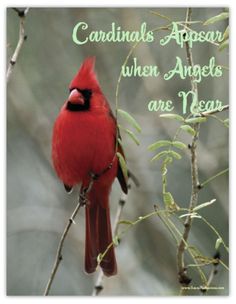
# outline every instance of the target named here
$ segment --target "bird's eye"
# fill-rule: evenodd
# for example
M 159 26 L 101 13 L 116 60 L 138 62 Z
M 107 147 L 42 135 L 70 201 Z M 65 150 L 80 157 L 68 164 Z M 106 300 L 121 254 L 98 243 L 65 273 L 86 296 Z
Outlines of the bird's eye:
M 89 100 L 92 94 L 92 90 L 88 89 L 84 89 L 86 90 L 82 90 L 80 91 L 83 95 L 85 99 L 85 100 Z

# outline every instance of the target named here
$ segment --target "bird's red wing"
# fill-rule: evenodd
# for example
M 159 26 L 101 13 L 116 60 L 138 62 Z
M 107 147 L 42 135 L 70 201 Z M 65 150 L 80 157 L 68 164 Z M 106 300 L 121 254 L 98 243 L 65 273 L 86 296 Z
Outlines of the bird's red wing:
M 117 173 L 117 177 L 123 192 L 126 194 L 128 193 L 128 183 L 127 179 L 124 175 L 120 164 L 118 160 Z M 116 120 L 116 119 L 112 112 L 111 108 L 109 106 L 108 101 L 107 104 L 109 108 L 109 114 L 117 128 L 119 127 L 117 125 Z M 123 157 L 125 160 L 125 155 L 122 147 L 118 141 L 118 147 L 117 152 L 119 152 Z M 118 137 L 121 141 L 121 136 L 119 130 L 119 128 L 118 130 Z M 115 148 L 116 146 L 116 135 L 114 139 Z

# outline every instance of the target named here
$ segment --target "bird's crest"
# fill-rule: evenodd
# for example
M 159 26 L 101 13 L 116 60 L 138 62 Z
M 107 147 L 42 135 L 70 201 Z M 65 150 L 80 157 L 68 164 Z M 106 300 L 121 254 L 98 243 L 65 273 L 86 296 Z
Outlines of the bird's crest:
M 70 84 L 69 88 L 72 89 L 77 88 L 82 90 L 86 89 L 95 90 L 100 90 L 99 84 L 96 75 L 94 71 L 95 59 L 95 57 L 89 57 L 84 60 L 78 72 L 73 79 Z

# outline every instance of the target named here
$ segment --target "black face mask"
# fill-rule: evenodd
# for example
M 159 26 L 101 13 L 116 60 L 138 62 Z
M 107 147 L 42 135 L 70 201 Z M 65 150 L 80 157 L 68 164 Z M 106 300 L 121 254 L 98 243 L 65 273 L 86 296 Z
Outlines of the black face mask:
M 90 101 L 92 93 L 93 92 L 89 89 L 86 89 L 82 90 L 75 88 L 78 91 L 83 95 L 85 101 L 83 105 L 74 103 L 72 103 L 69 101 L 67 102 L 66 109 L 70 111 L 85 111 L 89 110 L 90 106 Z M 71 91 L 74 89 L 72 88 L 70 91 Z

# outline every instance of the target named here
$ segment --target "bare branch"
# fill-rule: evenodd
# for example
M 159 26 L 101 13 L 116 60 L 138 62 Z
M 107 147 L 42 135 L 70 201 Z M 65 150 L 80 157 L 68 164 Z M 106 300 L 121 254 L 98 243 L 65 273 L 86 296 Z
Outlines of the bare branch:
M 98 296 L 100 294 L 104 287 L 103 286 L 104 273 L 103 272 L 100 268 L 99 272 L 96 282 L 93 289 L 92 296 Z
M 25 22 L 25 18 L 29 10 L 29 8 L 27 8 L 23 10 L 21 10 L 17 8 L 12 8 L 18 13 L 19 19 L 20 17 L 19 32 L 19 39 L 15 50 L 11 58 L 8 66 L 6 78 L 7 78 L 7 83 L 8 83 L 14 67 L 17 61 L 19 54 L 24 42 L 25 41 L 27 37 L 25 34 L 25 30 L 24 26 Z
M 67 224 L 61 237 L 58 247 L 54 263 L 47 285 L 45 289 L 44 294 L 46 296 L 49 294 L 52 283 L 56 274 L 61 261 L 62 261 L 62 251 L 64 243 L 64 242 L 72 224 L 77 214 L 80 209 L 80 207 L 85 205 L 86 203 L 87 198 L 86 197 L 89 191 L 90 191 L 93 184 L 94 179 L 92 177 L 89 184 L 90 185 L 86 188 L 82 188 L 81 192 L 80 193 L 79 201 L 70 218 L 69 219 Z
M 202 293 L 206 293 L 208 290 L 214 278 L 217 274 L 218 273 L 218 269 L 217 269 L 220 262 L 220 255 L 219 251 L 216 251 L 215 255 L 214 256 L 215 263 L 214 261 L 212 269 L 209 275 L 209 277 L 205 286 L 202 287 L 201 290 Z
M 198 193 L 200 189 L 199 185 L 198 174 L 197 154 L 196 151 L 200 125 L 199 123 L 195 123 L 193 127 L 195 131 L 195 135 L 193 136 L 192 141 L 190 148 L 191 154 L 191 172 L 192 188 L 190 201 L 189 206 L 189 213 L 191 213 L 193 209 L 197 204 L 198 200 Z M 189 234 L 192 224 L 192 218 L 190 214 L 186 219 L 184 225 L 184 231 L 180 242 L 177 251 L 177 265 L 178 269 L 179 283 L 183 286 L 188 286 L 192 279 L 188 277 L 187 273 L 187 269 L 185 265 L 184 257 L 185 249 Z M 186 46 L 187 60 L 189 65 L 193 68 L 194 64 L 193 61 L 192 52 L 188 42 L 184 45 Z M 195 94 L 198 101 L 198 88 L 197 83 L 194 76 L 191 76 L 191 82 L 192 90 Z M 189 22 L 191 21 L 191 17 L 192 9 L 188 7 L 186 15 L 186 25 L 189 26 Z
M 44 294 L 46 296 L 48 295 L 53 281 L 60 263 L 62 260 L 62 251 L 65 239 L 73 222 L 75 217 L 77 214 L 79 210 L 82 205 L 81 202 L 79 202 L 76 207 L 72 215 L 69 219 L 66 227 L 65 228 L 60 240 L 56 255 L 56 256 L 53 268 L 46 287 Z

